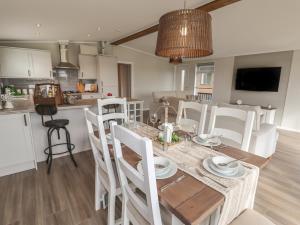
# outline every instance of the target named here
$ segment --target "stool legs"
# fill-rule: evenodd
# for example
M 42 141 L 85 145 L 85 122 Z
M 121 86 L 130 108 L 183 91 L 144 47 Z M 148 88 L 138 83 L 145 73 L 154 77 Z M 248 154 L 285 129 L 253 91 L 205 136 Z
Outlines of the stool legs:
M 76 162 L 72 153 L 73 148 L 74 150 L 74 146 L 75 145 L 71 144 L 70 134 L 66 127 L 62 127 L 63 130 L 65 130 L 66 139 L 66 143 L 64 143 L 56 144 L 52 145 L 52 139 L 51 141 L 52 133 L 57 129 L 58 139 L 60 139 L 60 135 L 59 130 L 61 128 L 54 127 L 56 128 L 51 127 L 53 128 L 49 128 L 47 132 L 48 143 L 48 147 L 45 151 L 46 154 L 48 154 L 46 162 L 48 164 L 48 168 L 47 173 L 50 174 L 51 170 L 53 155 L 52 149 L 55 146 L 65 144 L 67 145 L 67 149 L 70 155 L 71 159 L 76 167 L 78 167 L 77 163 Z M 48 148 L 48 152 L 46 152 L 46 151 Z M 58 154 L 62 154 L 60 153 L 55 153 Z
M 71 144 L 69 131 L 68 131 L 66 127 L 62 128 L 65 130 L 66 134 L 67 146 L 71 159 L 73 162 L 75 166 L 76 168 L 77 166 L 77 164 L 73 156 L 72 152 L 72 148 Z
M 52 151 L 52 143 L 51 138 L 52 134 L 55 129 L 51 128 L 53 129 L 49 129 L 48 132 L 48 143 L 49 149 L 47 161 L 48 165 L 48 173 L 49 175 L 51 171 L 52 161 L 53 156 Z

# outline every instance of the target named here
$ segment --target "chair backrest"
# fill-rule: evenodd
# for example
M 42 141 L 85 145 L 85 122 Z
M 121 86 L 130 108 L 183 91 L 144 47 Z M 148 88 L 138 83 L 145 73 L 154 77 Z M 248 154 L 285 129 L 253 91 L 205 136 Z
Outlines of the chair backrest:
M 242 151 L 248 151 L 250 143 L 254 120 L 255 114 L 255 112 L 251 111 L 246 111 L 239 109 L 223 107 L 213 106 L 211 110 L 211 115 L 209 125 L 209 133 L 213 134 L 220 135 L 225 138 L 233 141 L 239 144 Z M 215 126 L 217 117 L 228 117 L 232 118 L 237 119 L 244 122 L 244 128 L 242 133 L 234 130 L 233 131 L 232 127 L 220 128 L 216 128 Z
M 199 134 L 204 132 L 205 123 L 207 110 L 207 105 L 205 104 L 201 104 L 197 102 L 181 101 L 179 101 L 178 111 L 177 116 L 176 123 L 180 125 L 184 125 L 184 127 L 188 127 L 191 128 L 186 131 L 193 131 L 193 126 L 196 125 L 197 127 L 197 133 Z M 197 112 L 197 117 L 196 115 L 197 120 L 189 119 L 188 120 L 186 110 L 188 109 L 192 109 L 192 110 Z
M 124 122 L 128 122 L 127 109 L 127 102 L 126 98 L 109 98 L 105 99 L 98 99 L 98 109 L 99 115 L 103 115 L 102 116 L 103 121 L 107 121 L 111 120 L 120 119 L 124 121 Z M 121 112 L 119 113 L 115 112 L 104 114 L 103 111 L 103 107 L 108 106 L 110 105 L 119 105 L 121 108 Z
M 55 104 L 37 104 L 36 106 L 35 104 L 35 109 L 38 114 L 41 115 L 42 123 L 45 127 L 44 116 L 50 116 L 52 121 L 53 119 L 53 114 L 54 116 L 57 112 L 57 108 Z
M 103 122 L 104 122 L 102 116 L 97 115 L 91 111 L 87 108 L 85 108 L 84 111 L 88 130 L 89 138 L 92 147 L 92 151 L 94 156 L 95 162 L 100 168 L 102 173 L 104 172 L 107 176 L 109 180 L 109 184 L 104 184 L 108 190 L 109 186 L 112 188 L 116 188 L 116 179 L 112 164 L 108 146 Z M 95 131 L 98 131 L 99 135 L 99 137 L 95 135 Z
M 162 225 L 159 205 L 156 182 L 153 153 L 152 142 L 149 138 L 142 137 L 126 128 L 116 124 L 116 122 L 112 121 L 110 126 L 115 154 L 115 159 L 122 189 L 124 207 L 128 210 L 132 207 L 148 222 L 153 225 Z M 121 147 L 121 143 L 123 143 L 141 157 L 141 162 L 143 174 L 140 173 L 124 159 Z M 142 201 L 129 185 L 127 180 L 129 180 L 141 191 L 146 195 L 146 202 Z M 131 207 L 127 207 L 129 204 Z

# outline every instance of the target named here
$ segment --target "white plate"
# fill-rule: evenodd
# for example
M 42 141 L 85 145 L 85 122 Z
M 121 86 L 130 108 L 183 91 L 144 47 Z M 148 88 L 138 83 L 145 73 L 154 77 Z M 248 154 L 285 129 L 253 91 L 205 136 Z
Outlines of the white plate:
M 238 178 L 244 176 L 246 171 L 244 167 L 242 166 L 239 167 L 237 172 L 235 173 L 237 174 L 227 175 L 223 174 L 216 171 L 212 169 L 209 165 L 209 161 L 211 161 L 211 158 L 207 158 L 203 160 L 203 167 L 209 172 L 217 176 L 225 178 Z
M 208 147 L 212 147 L 221 145 L 222 143 L 220 139 L 220 138 L 217 137 L 212 140 L 210 140 L 207 142 L 203 142 L 198 139 L 198 136 L 196 136 L 192 138 L 192 140 L 194 143 Z
M 166 179 L 170 177 L 171 177 L 176 174 L 177 170 L 177 165 L 173 162 L 170 159 L 170 165 L 169 163 L 168 169 L 166 169 L 164 173 L 156 174 L 156 179 Z M 137 164 L 137 171 L 142 174 L 143 174 L 142 164 L 141 161 Z
M 232 176 L 236 175 L 239 170 L 239 167 L 236 168 L 232 170 L 224 170 L 219 168 L 215 166 L 211 159 L 209 160 L 208 161 L 208 165 L 210 168 L 210 169 L 214 170 L 214 171 L 227 176 Z

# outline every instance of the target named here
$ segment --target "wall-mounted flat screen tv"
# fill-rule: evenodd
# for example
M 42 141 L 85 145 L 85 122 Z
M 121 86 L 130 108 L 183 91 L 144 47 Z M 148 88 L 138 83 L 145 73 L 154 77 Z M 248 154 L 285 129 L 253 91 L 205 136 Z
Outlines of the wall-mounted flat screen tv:
M 258 91 L 277 92 L 278 92 L 279 85 L 281 72 L 281 67 L 264 67 L 262 68 L 241 68 L 237 69 L 236 78 L 236 84 L 235 86 L 236 90 Z

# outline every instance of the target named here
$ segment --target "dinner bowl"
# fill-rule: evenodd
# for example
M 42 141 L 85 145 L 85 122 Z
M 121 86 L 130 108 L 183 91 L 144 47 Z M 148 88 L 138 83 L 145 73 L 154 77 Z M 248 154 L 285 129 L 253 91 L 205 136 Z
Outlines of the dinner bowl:
M 211 160 L 213 164 L 217 169 L 227 172 L 233 172 L 239 168 L 240 164 L 238 161 L 235 161 L 231 163 L 230 162 L 236 159 L 233 158 L 224 156 L 215 156 L 214 158 L 213 156 Z M 222 165 L 222 163 L 228 164 L 226 165 Z
M 161 174 L 166 172 L 169 168 L 170 164 L 170 160 L 166 158 L 162 157 L 154 157 L 154 161 L 155 173 L 157 174 Z

